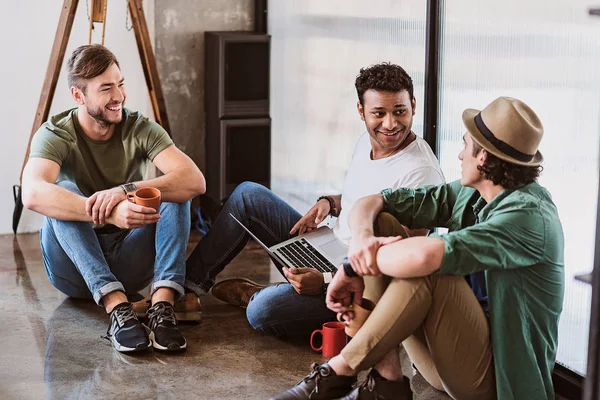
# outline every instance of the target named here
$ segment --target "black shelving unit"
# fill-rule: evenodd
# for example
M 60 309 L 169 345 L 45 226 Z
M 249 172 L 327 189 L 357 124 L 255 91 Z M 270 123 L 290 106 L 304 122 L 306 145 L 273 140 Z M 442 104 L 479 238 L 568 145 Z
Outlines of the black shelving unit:
M 252 181 L 270 187 L 271 123 L 269 115 L 269 81 L 270 35 L 249 31 L 220 31 L 218 32 L 205 32 L 205 91 L 207 175 L 207 190 L 203 200 L 203 205 L 209 208 L 219 207 L 231 194 L 237 185 L 245 181 Z

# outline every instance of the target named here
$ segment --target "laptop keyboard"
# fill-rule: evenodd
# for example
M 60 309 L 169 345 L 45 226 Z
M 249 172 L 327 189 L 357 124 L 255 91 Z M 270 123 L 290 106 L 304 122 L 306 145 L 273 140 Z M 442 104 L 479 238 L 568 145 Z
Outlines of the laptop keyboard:
M 303 238 L 302 238 L 277 249 L 278 252 L 281 252 L 292 265 L 298 268 L 303 268 L 307 267 L 316 269 L 321 272 L 333 272 L 338 269 L 332 264 L 310 244 Z

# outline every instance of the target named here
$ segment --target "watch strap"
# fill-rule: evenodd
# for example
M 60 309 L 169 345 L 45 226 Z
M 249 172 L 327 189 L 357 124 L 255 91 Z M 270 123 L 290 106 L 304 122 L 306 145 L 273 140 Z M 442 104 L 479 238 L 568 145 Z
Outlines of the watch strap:
M 347 257 L 345 257 L 342 263 L 344 271 L 346 275 L 347 276 L 351 278 L 355 277 L 359 276 L 358 275 L 353 269 Z
M 332 196 L 320 196 L 317 200 L 317 204 L 320 200 L 324 199 L 327 200 L 330 206 L 330 209 L 328 215 L 330 215 L 336 217 L 338 216 L 338 211 L 336 207 L 335 201 Z

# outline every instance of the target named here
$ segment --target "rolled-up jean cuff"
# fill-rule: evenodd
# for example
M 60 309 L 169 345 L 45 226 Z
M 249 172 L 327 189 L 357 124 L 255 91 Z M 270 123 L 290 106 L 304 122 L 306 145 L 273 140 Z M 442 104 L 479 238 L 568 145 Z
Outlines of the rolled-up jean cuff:
M 176 293 L 175 300 L 177 300 L 183 296 L 185 292 L 183 286 L 175 282 L 167 280 L 163 280 L 155 282 L 152 284 L 151 295 L 158 289 L 161 288 L 169 288 L 173 289 Z
M 126 293 L 124 287 L 121 282 L 111 282 L 98 289 L 93 295 L 94 301 L 100 306 L 102 306 L 102 298 L 108 294 L 116 291 L 120 291 Z
M 207 295 L 209 290 L 206 290 L 202 288 L 194 283 L 188 280 L 186 280 L 184 286 L 185 284 L 185 288 L 194 293 L 199 297 Z

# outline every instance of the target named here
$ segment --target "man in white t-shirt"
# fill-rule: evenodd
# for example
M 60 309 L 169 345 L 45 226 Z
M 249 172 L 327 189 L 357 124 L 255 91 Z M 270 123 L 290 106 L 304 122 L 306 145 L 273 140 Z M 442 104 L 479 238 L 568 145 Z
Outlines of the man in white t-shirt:
M 208 234 L 201 240 L 188 259 L 185 288 L 201 297 L 211 290 L 214 296 L 230 304 L 247 308 L 247 318 L 254 329 L 280 336 L 293 336 L 309 334 L 324 323 L 335 319 L 335 315 L 325 306 L 325 286 L 333 279 L 330 273 L 324 274 L 312 268 L 281 268 L 282 272 L 289 282 L 265 287 L 243 278 L 228 279 L 215 284 L 216 277 L 243 248 L 250 237 L 230 216 L 230 212 L 253 232 L 263 243 L 269 247 L 302 233 L 313 230 L 329 215 L 338 217 L 333 231 L 342 241 L 349 242 L 348 213 L 357 200 L 387 188 L 416 187 L 441 184 L 444 179 L 437 160 L 427 143 L 411 130 L 416 107 L 412 79 L 400 66 L 388 62 L 361 69 L 355 82 L 358 98 L 357 109 L 368 130 L 359 139 L 355 147 L 352 160 L 340 195 L 322 196 L 310 210 L 303 216 L 268 189 L 251 181 L 240 184 L 229 198 Z M 422 231 L 409 231 L 410 236 L 427 233 Z

